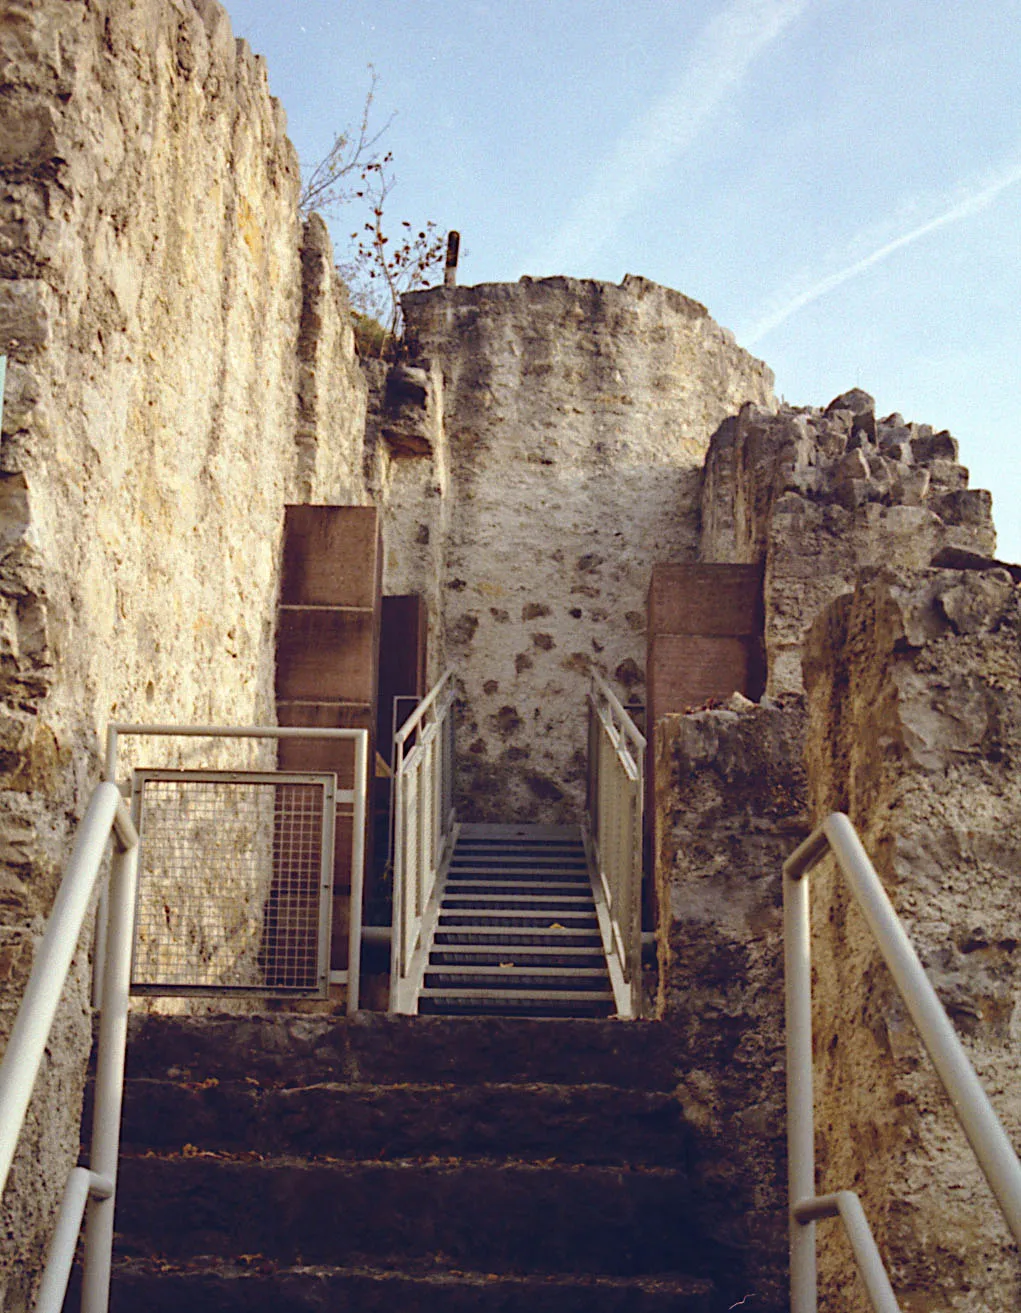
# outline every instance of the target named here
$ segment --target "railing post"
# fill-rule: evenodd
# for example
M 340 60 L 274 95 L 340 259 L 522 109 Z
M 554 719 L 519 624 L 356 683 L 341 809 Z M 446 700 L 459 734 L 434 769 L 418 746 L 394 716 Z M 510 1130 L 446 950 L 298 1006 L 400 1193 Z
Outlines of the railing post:
M 114 1184 L 108 1197 L 90 1196 L 87 1213 L 81 1313 L 106 1313 L 108 1308 L 127 1027 L 138 854 L 137 843 L 126 851 L 115 849 L 111 866 L 109 890 L 108 958 L 103 984 L 103 1002 L 97 1051 L 93 1130 L 90 1160 L 90 1170 Z
M 369 782 L 368 733 L 362 729 L 355 741 L 353 827 L 348 963 L 347 1012 L 350 1015 L 358 1011 L 360 1002 L 360 972 L 365 854 L 365 838 Z
M 786 1091 L 787 1095 L 788 1195 L 790 1251 L 791 1313 L 816 1313 L 817 1287 L 815 1221 L 799 1222 L 793 1213 L 796 1205 L 815 1196 L 811 983 L 811 941 L 808 879 L 796 877 L 785 871 L 783 881 L 785 956 L 785 1019 L 787 1043 Z
M 86 878 L 88 870 L 98 871 L 121 798 L 115 784 L 104 783 L 97 786 L 81 824 L 43 939 L 37 950 L 30 978 L 0 1068 L 0 1192 L 4 1187 L 17 1146 L 17 1142 L 70 966 L 77 946 L 78 936 L 94 887 L 94 880 Z

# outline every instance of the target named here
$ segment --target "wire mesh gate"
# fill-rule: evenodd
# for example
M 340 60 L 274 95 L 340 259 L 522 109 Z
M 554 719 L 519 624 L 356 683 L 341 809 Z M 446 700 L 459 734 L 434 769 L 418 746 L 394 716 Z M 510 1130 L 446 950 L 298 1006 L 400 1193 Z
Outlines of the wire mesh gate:
M 133 773 L 132 812 L 140 837 L 140 863 L 131 992 L 149 994 L 253 993 L 261 995 L 328 994 L 336 781 L 332 774 L 160 770 L 144 769 Z

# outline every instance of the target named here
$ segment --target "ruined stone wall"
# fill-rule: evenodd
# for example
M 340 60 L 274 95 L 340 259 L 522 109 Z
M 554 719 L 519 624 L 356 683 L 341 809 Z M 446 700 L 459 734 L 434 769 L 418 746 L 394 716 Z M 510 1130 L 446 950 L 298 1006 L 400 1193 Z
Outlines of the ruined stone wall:
M 922 424 L 906 423 L 898 413 L 876 421 L 872 397 L 858 389 L 834 399 L 825 409 L 784 407 L 772 414 L 749 406 L 723 424 L 713 438 L 707 458 L 703 485 L 700 560 L 765 564 L 764 604 L 769 693 L 802 690 L 801 652 L 807 630 L 823 608 L 837 596 L 850 590 L 860 568 L 895 560 L 911 568 L 926 566 L 940 550 L 954 549 L 990 556 L 995 549 L 990 493 L 968 488 L 968 471 L 958 463 L 958 445 L 951 435 Z
M 771 375 L 710 319 L 704 308 L 680 294 L 630 276 L 618 286 L 560 278 L 413 293 L 403 300 L 414 366 L 441 374 L 444 478 L 425 473 L 422 495 L 391 517 L 387 557 L 442 534 L 442 655 L 457 672 L 463 696 L 459 735 L 459 796 L 465 818 L 571 821 L 579 814 L 584 779 L 585 693 L 592 668 L 608 676 L 624 699 L 643 700 L 645 603 L 652 563 L 693 559 L 696 552 L 699 472 L 710 433 L 745 401 L 771 405 Z
M 810 632 L 806 660 L 810 720 L 806 758 L 814 820 L 835 809 L 848 811 L 1014 1145 L 1021 1144 L 1021 1092 L 1017 1058 L 1021 1012 L 1021 958 L 1017 915 L 1021 861 L 1021 590 L 1010 572 L 991 564 L 984 571 L 930 570 L 879 575 L 833 605 Z M 816 972 L 815 1039 L 820 1190 L 850 1188 L 860 1192 L 903 1309 L 976 1313 L 1017 1308 L 1021 1295 L 1017 1254 L 926 1056 L 860 918 L 829 863 L 812 875 Z M 851 1275 L 851 1260 L 832 1223 L 819 1228 L 824 1296 L 863 1313 L 869 1305 Z
M 364 392 L 324 231 L 312 222 L 305 241 L 297 209 L 298 167 L 279 106 L 268 94 L 264 63 L 233 38 L 226 12 L 210 0 L 15 0 L 0 20 L 0 351 L 10 357 L 0 467 L 0 925 L 1 1025 L 8 1030 L 76 820 L 96 779 L 99 735 L 110 718 L 247 723 L 273 719 L 273 631 L 283 507 L 288 500 L 364 500 L 361 452 Z M 89 1039 L 84 943 L 32 1110 L 25 1154 L 4 1204 L 0 1305 L 20 1308 L 49 1228 L 48 1215 L 77 1147 L 82 1070 Z M 175 757 L 158 750 L 163 765 L 211 758 L 195 745 Z
M 788 1306 L 785 1124 L 783 958 L 781 865 L 807 833 L 806 793 L 802 751 L 805 715 L 802 697 L 753 704 L 737 694 L 726 708 L 665 717 L 657 723 L 655 764 L 659 849 L 656 862 L 657 901 L 660 908 L 658 1013 L 675 1036 L 679 1063 L 677 1092 L 693 1134 L 692 1171 L 706 1228 L 725 1247 L 737 1297 L 752 1295 L 749 1305 L 765 1313 L 784 1313 Z
M 995 542 L 989 493 L 969 490 L 953 438 L 895 416 L 876 422 L 868 394 L 855 391 L 820 409 L 759 410 L 747 405 L 713 436 L 702 482 L 700 560 L 763 564 L 768 687 L 762 702 L 668 718 L 656 727 L 660 1012 L 684 1037 L 679 1089 L 707 1155 L 715 1143 L 720 1196 L 744 1198 L 745 1231 L 729 1235 L 779 1309 L 785 1197 L 782 957 L 780 866 L 802 835 L 832 807 L 850 808 L 914 916 L 927 964 L 934 966 L 975 1044 L 979 1068 L 993 1092 L 1008 1088 L 1015 991 L 1008 908 L 1016 906 L 1009 839 L 1018 805 L 1007 748 L 1016 702 L 1017 631 L 1007 612 L 1017 601 L 1010 575 L 987 560 Z M 819 940 L 820 1189 L 861 1188 L 893 1262 L 904 1309 L 1014 1307 L 1003 1231 L 993 1226 L 988 1274 L 978 1237 L 988 1224 L 954 1201 L 943 1237 L 944 1193 L 925 1194 L 931 1175 L 954 1187 L 951 1198 L 973 1205 L 979 1193 L 921 1059 L 856 917 L 822 872 L 813 902 Z M 890 561 L 923 571 L 929 592 L 869 609 L 853 592 L 860 578 Z M 854 1281 L 838 1227 L 820 1226 L 827 1297 L 841 1306 Z M 812 720 L 806 741 L 802 668 L 806 645 Z M 932 561 L 989 566 L 984 575 L 928 568 Z M 1016 1125 L 1021 1108 L 1001 1097 L 1000 1105 Z M 950 1158 L 936 1167 L 938 1144 L 951 1145 Z M 965 853 L 960 875 L 950 868 Z

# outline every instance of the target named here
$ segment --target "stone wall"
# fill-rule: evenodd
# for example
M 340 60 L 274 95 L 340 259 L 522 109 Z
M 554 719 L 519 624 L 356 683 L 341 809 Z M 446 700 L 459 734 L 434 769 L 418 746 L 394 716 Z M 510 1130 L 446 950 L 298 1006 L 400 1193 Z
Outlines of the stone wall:
M 792 696 L 755 705 L 737 694 L 726 708 L 665 717 L 656 726 L 657 901 L 660 908 L 658 1012 L 675 1035 L 679 1063 L 677 1092 L 693 1134 L 692 1169 L 706 1227 L 730 1252 L 736 1288 L 761 1313 L 786 1313 L 787 1262 L 782 899 L 781 863 L 807 834 L 806 793 L 802 751 L 805 715 L 802 697 Z
M 989 563 L 977 571 L 929 570 L 878 575 L 835 603 L 812 629 L 805 656 L 810 718 L 806 757 L 814 818 L 845 809 L 856 826 L 1012 1141 L 1021 1144 L 1021 1096 L 1018 1075 L 1021 963 L 1017 917 L 1021 848 L 1021 590 L 1015 580 L 1021 576 Z M 818 1178 L 821 1189 L 851 1188 L 860 1192 L 904 1310 L 914 1313 L 937 1308 L 963 1313 L 1017 1308 L 1021 1296 L 1017 1254 L 917 1036 L 861 921 L 829 864 L 812 875 L 815 936 Z M 867 1300 L 855 1286 L 846 1249 L 829 1222 L 819 1227 L 823 1290 L 850 1310 L 867 1310 Z
M 801 653 L 806 631 L 823 608 L 835 597 L 851 589 L 859 569 L 893 560 L 910 567 L 926 566 L 940 550 L 952 549 L 992 556 L 995 546 L 990 493 L 968 488 L 968 471 L 958 463 L 958 445 L 951 435 L 921 424 L 906 423 L 898 413 L 876 420 L 872 397 L 859 389 L 836 397 L 825 409 L 784 407 L 772 414 L 748 405 L 715 434 L 707 456 L 703 486 L 700 558 L 706 561 L 765 564 L 765 640 L 770 694 L 802 690 Z
M 951 435 L 892 416 L 876 421 L 869 395 L 854 391 L 819 409 L 743 410 L 720 426 L 710 445 L 702 484 L 700 560 L 763 566 L 768 687 L 758 707 L 736 697 L 730 708 L 668 718 L 656 727 L 660 1012 L 683 1036 L 680 1092 L 718 1178 L 722 1227 L 725 1199 L 740 1198 L 745 1230 L 730 1237 L 756 1281 L 783 1308 L 784 1145 L 781 864 L 808 828 L 832 808 L 850 808 L 921 931 L 922 954 L 948 987 L 951 1009 L 982 1042 L 972 1049 L 993 1093 L 1007 1089 L 1014 994 L 1010 839 L 1016 804 L 1007 744 L 1015 708 L 1017 633 L 1009 613 L 1016 600 L 1010 574 L 988 559 L 995 545 L 989 493 L 970 490 Z M 1003 1229 L 991 1228 L 989 1273 L 974 1229 L 987 1226 L 955 1201 L 975 1202 L 979 1192 L 927 1073 L 854 914 L 821 872 L 813 903 L 819 946 L 820 1187 L 863 1189 L 907 1310 L 1011 1308 L 1017 1298 L 993 1296 L 997 1284 L 1010 1291 Z M 859 581 L 889 560 L 922 573 L 928 593 L 902 588 L 895 603 L 850 599 Z M 837 1227 L 820 1226 L 827 1296 L 841 1303 L 855 1283 Z M 945 1194 L 924 1194 L 932 1175 L 954 1187 L 943 1236 Z M 988 567 L 976 574 L 929 568 L 932 562 Z M 811 729 L 802 708 L 806 643 Z M 1015 1128 L 1021 1106 L 999 1099 Z M 940 1142 L 951 1145 L 950 1160 L 935 1166 Z M 960 876 L 949 867 L 966 853 Z
M 592 668 L 606 675 L 625 699 L 643 700 L 646 596 L 653 562 L 693 560 L 697 549 L 699 474 L 709 435 L 745 401 L 771 405 L 771 374 L 715 324 L 701 305 L 644 279 L 628 277 L 619 285 L 559 278 L 466 288 L 437 288 L 403 298 L 413 365 L 442 377 L 442 475 L 440 451 L 424 457 L 438 472 L 422 474 L 423 494 L 391 516 L 388 553 L 411 555 L 409 544 L 442 538 L 441 651 L 462 682 L 458 790 L 465 818 L 559 821 L 577 820 L 584 780 L 585 693 Z M 389 424 L 393 444 L 408 425 Z
M 322 227 L 312 220 L 304 234 L 297 208 L 298 166 L 279 105 L 269 96 L 264 63 L 233 38 L 226 12 L 210 0 L 16 0 L 0 22 L 0 351 L 10 357 L 0 462 L 0 959 L 2 1028 L 9 1029 L 76 820 L 97 777 L 99 736 L 110 718 L 248 723 L 273 719 L 273 628 L 284 503 L 365 500 L 361 447 L 365 388 L 353 356 L 346 306 Z M 20 1308 L 48 1229 L 48 1216 L 77 1146 L 82 1071 L 89 1040 L 84 941 L 30 1117 L 25 1153 L 4 1202 L 0 1305 Z M 198 761 L 198 746 L 176 755 L 150 742 L 142 751 L 152 765 Z

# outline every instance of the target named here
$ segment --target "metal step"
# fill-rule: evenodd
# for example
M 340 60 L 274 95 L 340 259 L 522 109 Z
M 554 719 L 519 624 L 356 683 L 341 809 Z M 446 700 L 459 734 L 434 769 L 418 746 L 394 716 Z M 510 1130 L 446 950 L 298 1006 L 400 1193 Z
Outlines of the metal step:
M 612 991 L 581 991 L 565 992 L 552 997 L 548 992 L 540 990 L 496 991 L 472 990 L 426 990 L 419 995 L 419 1013 L 426 1015 L 492 1015 L 541 1017 L 606 1017 L 614 1011 L 615 1005 Z
M 576 866 L 562 863 L 536 864 L 538 863 L 520 864 L 502 862 L 489 865 L 480 864 L 476 862 L 466 863 L 452 862 L 448 874 L 458 879 L 467 876 L 489 877 L 494 875 L 518 878 L 547 878 L 554 876 L 587 881 L 587 868 L 583 865 Z
M 513 926 L 488 925 L 484 926 L 466 926 L 438 929 L 433 942 L 436 947 L 455 946 L 486 945 L 501 943 L 537 947 L 573 947 L 601 949 L 602 942 L 597 928 L 568 928 L 561 931 L 525 926 Z
M 575 827 L 463 826 L 450 868 L 419 999 L 420 1013 L 541 1017 L 609 1016 L 615 1008 L 603 951 L 584 849 Z
M 570 879 L 546 881 L 532 880 L 485 878 L 453 879 L 447 878 L 446 892 L 460 895 L 475 891 L 486 894 L 492 894 L 505 891 L 531 896 L 546 892 L 556 895 L 591 896 L 591 887 L 588 881 Z
M 481 967 L 477 965 L 431 966 L 425 972 L 425 986 L 430 989 L 480 989 L 484 990 L 533 989 L 554 991 L 558 994 L 573 991 L 605 990 L 609 984 L 605 966 L 597 968 L 551 966 L 547 967 L 521 966 L 502 963 L 493 967 Z
M 605 963 L 601 949 L 569 947 L 518 945 L 501 943 L 496 945 L 451 945 L 434 948 L 429 962 L 438 966 L 462 964 L 487 966 L 509 961 L 515 965 L 527 965 L 543 966 L 550 962 L 569 967 L 582 966 L 604 969 Z
M 460 909 L 472 907 L 491 909 L 502 907 L 535 910 L 539 911 L 547 909 L 551 912 L 562 910 L 572 910 L 577 911 L 590 909 L 594 906 L 591 896 L 564 894 L 531 894 L 512 892 L 465 892 L 447 892 L 443 902 L 444 909 Z

